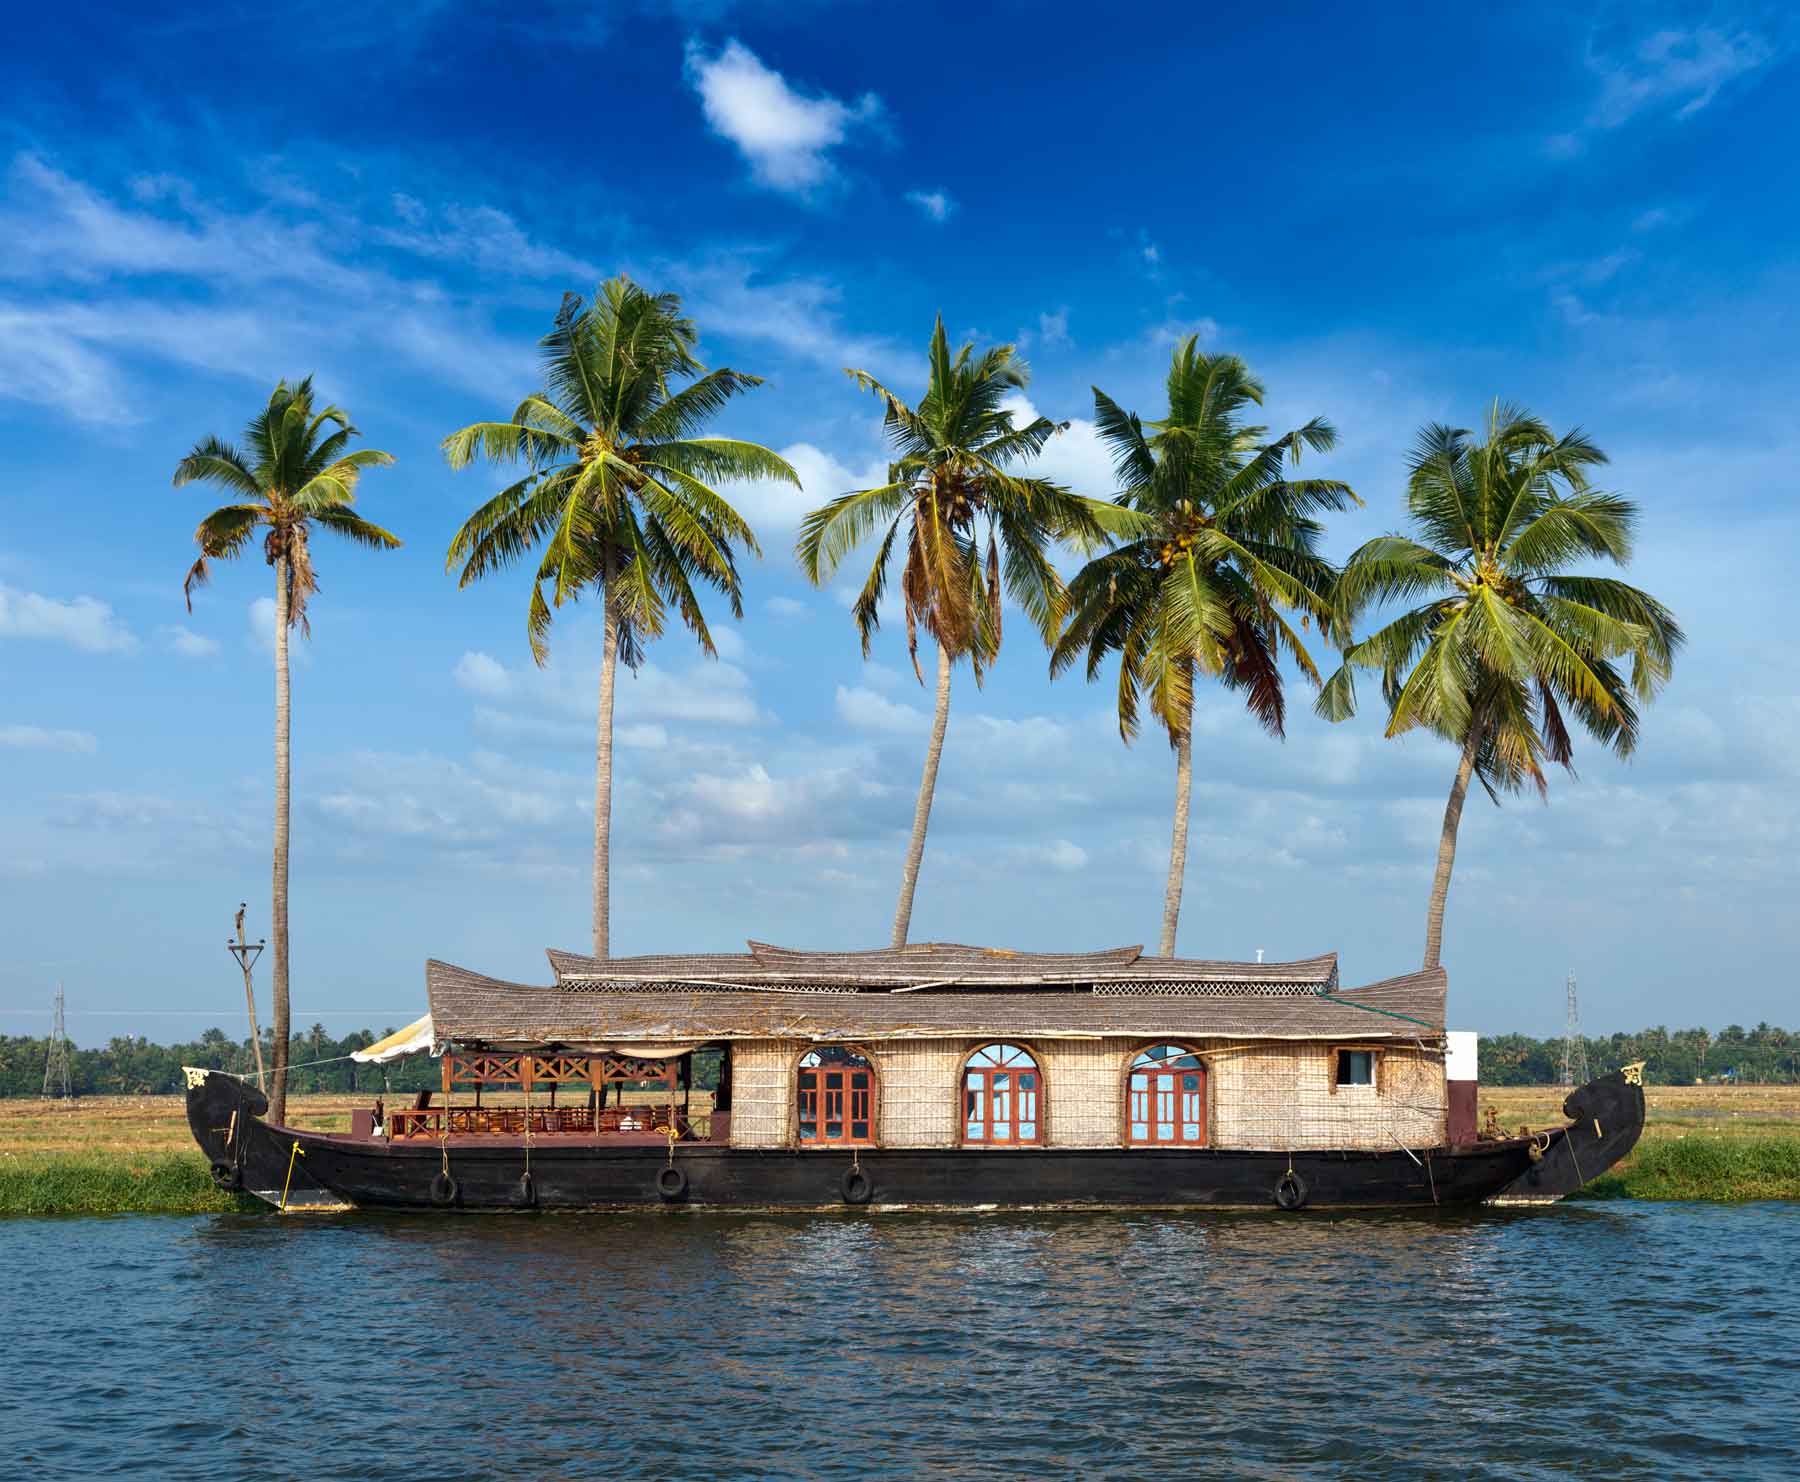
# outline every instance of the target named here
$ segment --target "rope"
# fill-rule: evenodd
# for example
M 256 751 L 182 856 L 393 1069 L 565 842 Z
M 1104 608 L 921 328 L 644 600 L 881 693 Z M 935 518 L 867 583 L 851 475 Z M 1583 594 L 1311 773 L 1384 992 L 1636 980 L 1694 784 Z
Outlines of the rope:
M 297 1138 L 291 1145 L 290 1159 L 284 1184 L 278 1211 L 284 1214 L 287 1206 L 288 1195 L 297 1158 L 306 1154 Z
M 446 1086 L 444 1093 L 444 1102 L 440 1124 L 441 1173 L 447 1179 L 450 1175 L 447 1150 L 447 1142 L 450 1128 L 453 1079 Z
M 1432 1025 L 1427 1021 L 1408 1015 L 1383 1009 L 1335 996 L 1323 990 L 1313 989 L 1312 993 L 1322 1001 L 1420 1025 L 1436 1033 L 1443 1033 L 1442 1026 Z

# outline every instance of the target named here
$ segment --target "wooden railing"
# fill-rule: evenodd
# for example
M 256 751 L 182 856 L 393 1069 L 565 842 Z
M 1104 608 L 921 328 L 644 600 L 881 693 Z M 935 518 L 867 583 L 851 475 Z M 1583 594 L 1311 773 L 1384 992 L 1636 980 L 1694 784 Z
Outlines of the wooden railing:
M 389 1110 L 386 1130 L 389 1140 L 444 1137 L 447 1115 L 449 1136 L 524 1137 L 527 1109 L 523 1107 L 438 1106 Z M 656 1134 L 669 1125 L 671 1110 L 666 1106 L 615 1106 L 600 1108 L 598 1134 Z M 529 1109 L 532 1136 L 595 1135 L 596 1129 L 592 1107 L 553 1108 L 535 1107 Z M 703 1115 L 690 1118 L 687 1111 L 677 1108 L 672 1112 L 679 1139 L 704 1140 L 710 1136 L 711 1116 Z

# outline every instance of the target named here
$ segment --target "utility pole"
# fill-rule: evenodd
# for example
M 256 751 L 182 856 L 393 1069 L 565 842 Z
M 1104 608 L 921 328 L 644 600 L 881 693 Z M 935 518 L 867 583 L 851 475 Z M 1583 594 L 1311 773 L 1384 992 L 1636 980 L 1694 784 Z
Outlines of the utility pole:
M 267 944 L 264 939 L 252 944 L 247 943 L 245 935 L 245 919 L 248 903 L 241 903 L 235 917 L 236 940 L 227 942 L 227 949 L 237 961 L 242 972 L 246 997 L 251 1042 L 254 1050 L 259 1089 L 265 1086 L 265 1070 L 253 989 L 253 966 Z
M 1576 978 L 1572 971 L 1567 978 L 1566 1020 L 1562 1070 L 1563 1085 L 1572 1088 L 1585 1084 L 1590 1079 L 1585 1044 L 1580 1031 Z
M 66 1101 L 72 1098 L 70 1053 L 65 1024 L 64 988 L 59 981 L 56 989 L 52 1032 L 48 1046 L 42 1096 L 47 1099 L 56 1096 Z

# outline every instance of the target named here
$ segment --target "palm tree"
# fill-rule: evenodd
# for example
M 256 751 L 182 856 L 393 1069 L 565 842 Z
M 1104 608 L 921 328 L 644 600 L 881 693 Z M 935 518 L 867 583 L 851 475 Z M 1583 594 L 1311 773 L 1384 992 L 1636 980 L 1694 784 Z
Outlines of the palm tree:
M 892 931 L 893 946 L 905 945 L 947 724 L 952 664 L 966 656 L 979 685 L 1001 646 L 1003 592 L 1021 607 L 1048 644 L 1066 613 L 1066 591 L 1047 554 L 1059 538 L 1096 544 L 1121 523 L 1122 511 L 1010 469 L 1033 456 L 1064 426 L 1040 417 L 1018 428 L 1004 402 L 1028 384 L 1029 369 L 1010 344 L 990 348 L 977 358 L 971 343 L 951 354 L 940 315 L 930 343 L 928 388 L 915 409 L 863 370 L 846 370 L 858 386 L 879 398 L 894 458 L 886 484 L 846 493 L 806 516 L 795 552 L 814 584 L 828 582 L 846 556 L 884 524 L 886 528 L 852 613 L 868 657 L 896 545 L 905 533 L 900 587 L 909 656 L 922 685 L 917 646 L 922 626 L 937 644 L 936 706 Z
M 694 354 L 698 333 L 674 294 L 652 295 L 622 275 L 602 284 L 591 304 L 567 294 L 552 329 L 540 343 L 544 387 L 522 400 L 509 422 L 476 422 L 443 440 L 450 467 L 460 469 L 479 459 L 525 465 L 526 475 L 482 505 L 458 530 L 448 550 L 447 568 L 461 561 L 460 588 L 540 548 L 528 610 L 528 638 L 536 662 L 546 663 L 552 610 L 594 589 L 603 605 L 603 643 L 597 729 L 593 893 L 594 955 L 608 956 L 614 691 L 618 660 L 635 669 L 646 644 L 662 634 L 670 604 L 710 657 L 717 654 L 693 584 L 700 582 L 725 594 L 734 618 L 743 616 L 734 542 L 761 554 L 750 527 L 708 481 L 799 478 L 783 458 L 756 443 L 696 435 L 735 395 L 761 384 L 760 378 L 729 369 L 707 370 Z
M 1286 477 L 1305 449 L 1324 452 L 1336 445 L 1333 426 L 1318 418 L 1269 442 L 1266 428 L 1245 423 L 1246 410 L 1263 402 L 1263 387 L 1237 356 L 1203 354 L 1191 335 L 1175 348 L 1167 381 L 1168 415 L 1148 427 L 1095 387 L 1096 425 L 1113 452 L 1120 503 L 1143 522 L 1130 541 L 1090 561 L 1070 584 L 1072 619 L 1052 652 L 1051 673 L 1061 673 L 1085 650 L 1088 679 L 1095 679 L 1108 653 L 1120 654 L 1117 704 L 1121 736 L 1129 744 L 1139 729 L 1139 696 L 1145 693 L 1176 754 L 1177 774 L 1171 848 L 1159 950 L 1173 956 L 1184 885 L 1192 775 L 1192 723 L 1196 677 L 1210 678 L 1243 695 L 1248 711 L 1274 736 L 1284 736 L 1285 702 L 1279 656 L 1284 649 L 1313 684 L 1319 683 L 1315 665 L 1282 609 L 1328 624 L 1333 569 L 1316 551 L 1323 528 L 1314 515 L 1361 502 L 1344 482 Z
M 1336 721 L 1355 713 L 1354 668 L 1378 669 L 1389 708 L 1388 737 L 1423 727 L 1455 743 L 1460 754 L 1446 807 L 1427 917 L 1424 966 L 1440 963 L 1443 919 L 1467 785 L 1477 777 L 1494 801 L 1531 783 L 1546 794 L 1545 760 L 1573 770 L 1573 745 L 1564 711 L 1623 758 L 1638 740 L 1638 705 L 1649 701 L 1667 679 L 1684 634 L 1665 605 L 1617 579 L 1567 572 L 1584 557 L 1628 563 L 1638 511 L 1629 499 L 1589 487 L 1588 470 L 1606 462 L 1605 454 L 1577 429 L 1558 439 L 1541 419 L 1496 401 L 1480 444 L 1469 430 L 1433 424 L 1422 429 L 1411 459 L 1406 505 L 1420 539 L 1387 534 L 1354 552 L 1337 587 L 1336 621 L 1347 642 L 1355 618 L 1372 604 L 1425 599 L 1344 652 L 1344 663 L 1320 693 L 1318 713 Z M 1629 681 L 1613 661 L 1631 658 Z
M 272 914 L 273 1067 L 270 1116 L 278 1124 L 285 1121 L 290 1036 L 288 907 L 290 795 L 290 717 L 289 630 L 296 626 L 309 637 L 308 602 L 318 588 L 309 543 L 314 526 L 376 550 L 394 549 L 402 543 L 388 531 L 363 519 L 352 507 L 362 471 L 394 462 L 388 452 L 348 447 L 359 434 L 335 404 L 315 411 L 310 376 L 292 385 L 282 381 L 245 431 L 242 450 L 214 437 L 201 442 L 176 466 L 174 486 L 200 481 L 224 487 L 236 500 L 206 515 L 194 533 L 201 552 L 187 574 L 183 589 L 191 612 L 193 590 L 209 580 L 209 562 L 241 555 L 258 530 L 266 531 L 262 550 L 275 572 L 275 800 Z

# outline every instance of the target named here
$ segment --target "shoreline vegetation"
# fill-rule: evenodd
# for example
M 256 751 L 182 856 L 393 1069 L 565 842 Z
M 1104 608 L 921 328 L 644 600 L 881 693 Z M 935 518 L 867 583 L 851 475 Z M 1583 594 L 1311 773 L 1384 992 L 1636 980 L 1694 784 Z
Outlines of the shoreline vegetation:
M 186 1126 L 184 1098 L 177 1096 L 110 1096 L 62 1103 L 20 1098 L 0 1101 L 0 1215 L 208 1214 L 268 1212 L 261 1200 L 217 1191 Z M 1800 1088 L 1776 1086 L 1652 1086 L 1645 1135 L 1630 1157 L 1575 1196 L 1578 1200 L 1670 1200 L 1732 1203 L 1800 1199 Z M 1504 1128 L 1558 1125 L 1563 1092 L 1556 1087 L 1482 1087 L 1481 1106 L 1493 1106 Z M 294 1121 L 317 1131 L 348 1131 L 351 1109 L 368 1103 L 372 1094 L 293 1095 Z

